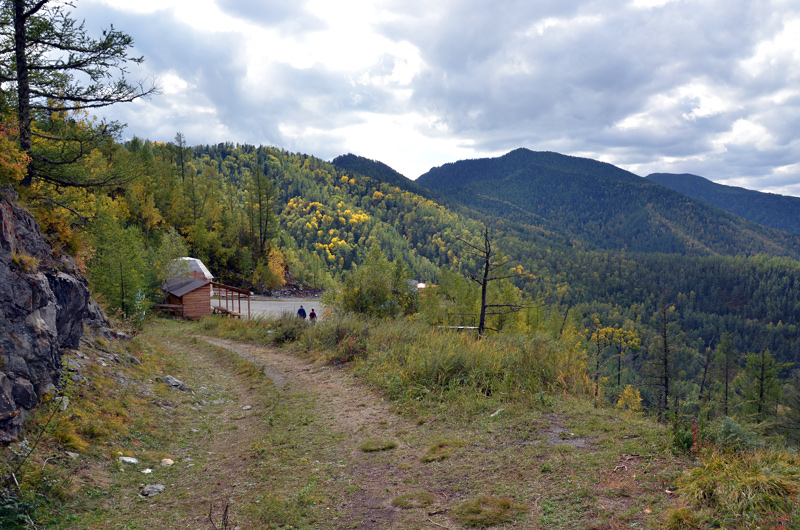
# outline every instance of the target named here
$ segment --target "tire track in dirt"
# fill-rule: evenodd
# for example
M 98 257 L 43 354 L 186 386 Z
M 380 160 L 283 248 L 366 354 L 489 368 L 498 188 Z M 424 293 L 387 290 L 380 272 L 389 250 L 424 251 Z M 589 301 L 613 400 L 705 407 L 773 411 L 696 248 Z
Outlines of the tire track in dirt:
M 351 376 L 340 369 L 329 366 L 315 366 L 293 356 L 265 347 L 207 336 L 196 336 L 211 345 L 232 351 L 262 368 L 282 395 L 301 393 L 307 395 L 314 404 L 318 419 L 343 440 L 334 450 L 338 457 L 349 464 L 348 471 L 357 490 L 342 494 L 342 501 L 337 508 L 344 516 L 343 527 L 367 530 L 421 528 L 454 528 L 441 507 L 435 506 L 427 510 L 402 510 L 392 505 L 392 500 L 397 496 L 415 491 L 437 492 L 435 484 L 430 484 L 420 456 L 428 449 L 422 446 L 422 436 L 414 436 L 420 427 L 393 412 L 389 403 L 353 380 Z M 358 446 L 366 439 L 397 440 L 399 433 L 404 439 L 395 450 L 377 453 L 365 453 Z M 439 494 L 436 499 L 441 503 L 447 500 Z M 437 513 L 429 517 L 428 512 Z

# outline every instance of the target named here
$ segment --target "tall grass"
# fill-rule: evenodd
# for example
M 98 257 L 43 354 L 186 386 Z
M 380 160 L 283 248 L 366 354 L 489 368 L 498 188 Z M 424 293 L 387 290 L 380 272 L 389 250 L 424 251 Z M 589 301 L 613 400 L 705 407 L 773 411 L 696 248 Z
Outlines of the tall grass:
M 395 397 L 417 397 L 422 394 L 436 393 L 442 395 L 457 389 L 485 396 L 578 390 L 585 370 L 585 363 L 581 354 L 571 350 L 561 342 L 543 335 L 500 335 L 479 340 L 474 335 L 445 331 L 436 331 L 426 326 L 394 321 L 383 324 L 371 334 L 368 344 L 368 354 L 363 361 L 362 372 Z
M 713 450 L 703 456 L 698 466 L 687 471 L 678 482 L 681 498 L 702 513 L 711 513 L 713 518 L 722 523 L 736 527 L 800 528 L 800 457 L 796 454 L 773 449 L 757 449 L 748 451 L 733 451 Z
M 312 355 L 318 362 L 334 363 L 353 362 L 355 371 L 393 398 L 401 401 L 455 398 L 460 396 L 517 397 L 545 392 L 583 393 L 589 389 L 585 355 L 576 341 L 554 338 L 547 333 L 500 334 L 480 339 L 474 334 L 441 330 L 407 318 L 372 320 L 350 317 L 333 317 L 312 325 L 289 315 L 276 319 L 241 321 L 226 319 L 206 319 L 201 325 L 205 330 L 222 336 L 266 344 L 280 344 L 294 340 L 294 347 Z

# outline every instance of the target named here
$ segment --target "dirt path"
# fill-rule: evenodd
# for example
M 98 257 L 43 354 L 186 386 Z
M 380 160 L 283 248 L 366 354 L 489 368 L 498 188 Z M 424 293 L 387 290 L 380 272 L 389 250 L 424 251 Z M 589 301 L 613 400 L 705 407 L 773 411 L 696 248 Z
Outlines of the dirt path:
M 496 410 L 494 405 L 452 419 L 434 412 L 423 422 L 396 414 L 390 404 L 344 368 L 313 364 L 271 348 L 212 337 L 187 335 L 182 326 L 162 326 L 147 339 L 158 345 L 148 354 L 163 360 L 136 385 L 146 400 L 146 417 L 119 446 L 107 448 L 107 456 L 85 470 L 77 479 L 85 496 L 76 500 L 70 523 L 56 529 L 119 529 L 258 530 L 267 528 L 305 530 L 424 530 L 461 528 L 456 513 L 459 507 L 485 499 L 510 503 L 505 512 L 480 527 L 538 529 L 659 527 L 658 514 L 675 502 L 663 489 L 682 467 L 657 452 L 662 435 L 654 434 L 652 423 L 601 413 L 583 401 L 554 401 L 545 411 L 512 402 Z M 192 391 L 177 390 L 162 382 L 168 373 L 181 379 Z M 156 483 L 166 486 L 162 495 L 141 497 L 142 486 Z M 116 459 L 121 450 L 140 461 L 138 467 L 124 466 Z M 232 518 L 226 526 L 222 522 L 222 511 L 227 504 Z M 159 467 L 162 457 L 176 461 L 173 467 Z M 365 451 L 366 442 L 385 450 Z M 211 509 L 215 527 L 207 520 Z
M 336 507 L 340 528 L 374 529 L 453 528 L 442 506 L 447 499 L 447 493 L 435 492 L 434 484 L 429 484 L 424 464 L 420 458 L 428 448 L 424 444 L 430 433 L 419 433 L 424 429 L 392 412 L 389 404 L 354 381 L 350 375 L 340 369 L 328 366 L 317 367 L 275 350 L 211 337 L 197 337 L 209 344 L 230 350 L 260 366 L 273 382 L 280 396 L 305 395 L 315 410 L 311 411 L 319 426 L 329 430 L 339 442 L 326 457 L 334 462 L 342 462 L 350 484 Z M 392 501 L 399 496 L 420 491 L 433 493 L 435 500 L 432 505 L 423 509 L 401 509 L 392 505 Z M 367 440 L 396 442 L 397 447 L 386 451 L 366 452 L 359 447 Z M 240 427 L 237 437 L 240 441 L 249 434 Z M 225 462 L 218 462 L 224 470 Z

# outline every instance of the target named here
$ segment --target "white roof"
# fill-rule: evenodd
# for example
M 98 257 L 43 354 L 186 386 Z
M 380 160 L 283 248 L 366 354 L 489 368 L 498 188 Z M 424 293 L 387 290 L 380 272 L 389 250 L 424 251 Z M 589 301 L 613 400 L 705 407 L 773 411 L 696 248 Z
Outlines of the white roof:
M 198 272 L 202 273 L 205 279 L 210 280 L 214 278 L 202 261 L 196 258 L 187 257 L 179 258 L 187 263 L 188 267 L 188 272 Z

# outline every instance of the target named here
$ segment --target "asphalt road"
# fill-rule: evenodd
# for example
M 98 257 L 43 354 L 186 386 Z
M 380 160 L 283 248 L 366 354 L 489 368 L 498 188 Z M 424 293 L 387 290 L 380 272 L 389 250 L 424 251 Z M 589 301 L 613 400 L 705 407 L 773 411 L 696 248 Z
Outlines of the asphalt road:
M 255 318 L 271 316 L 279 316 L 284 313 L 289 313 L 295 316 L 301 304 L 308 315 L 314 307 L 319 318 L 322 318 L 322 306 L 319 299 L 314 299 L 291 299 L 251 300 L 250 305 L 251 317 Z M 242 313 L 246 313 L 246 305 L 243 301 L 242 308 Z M 235 306 L 234 310 L 239 310 Z

